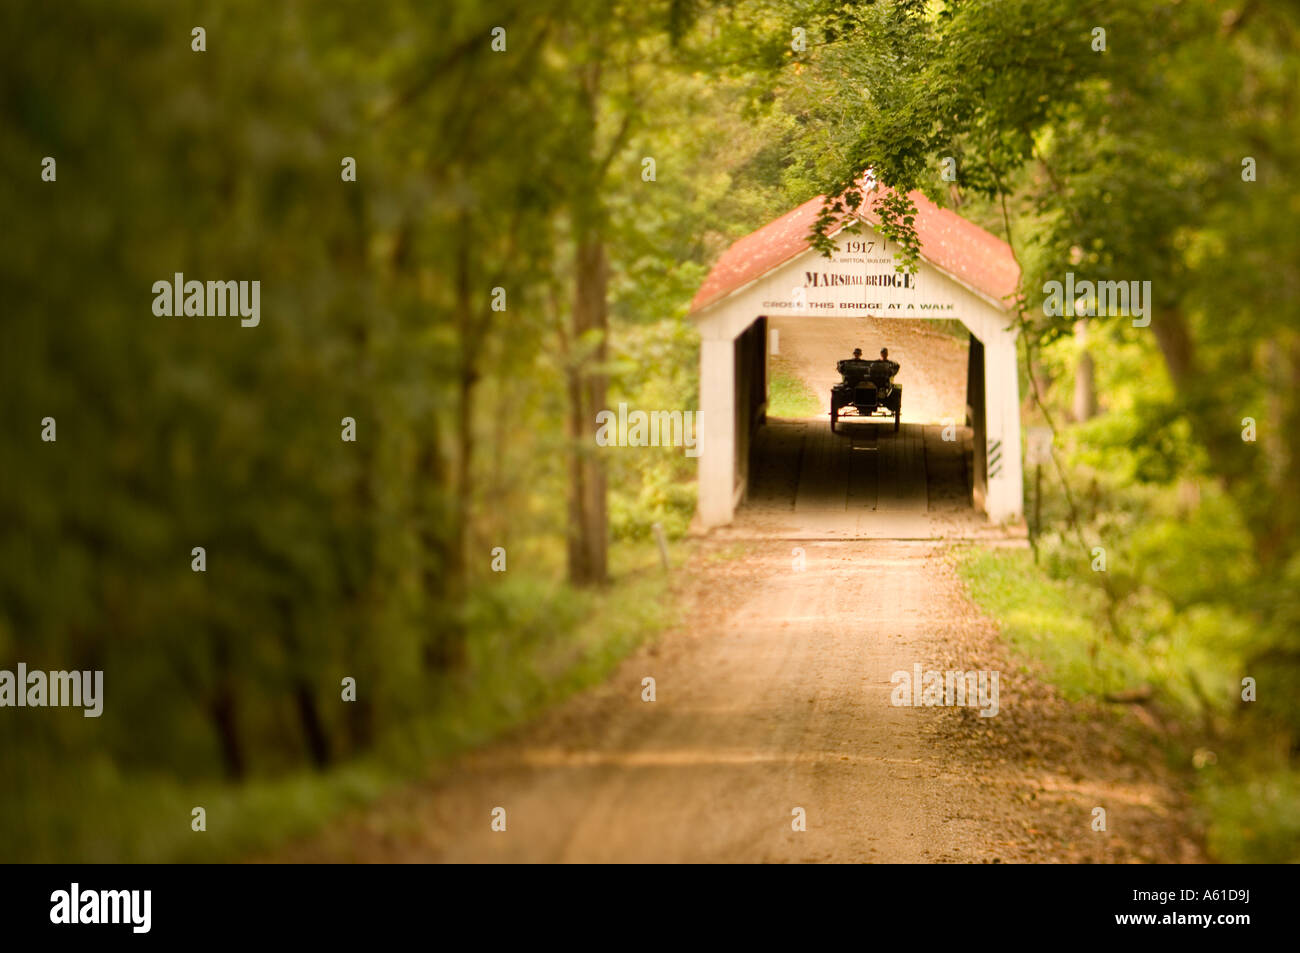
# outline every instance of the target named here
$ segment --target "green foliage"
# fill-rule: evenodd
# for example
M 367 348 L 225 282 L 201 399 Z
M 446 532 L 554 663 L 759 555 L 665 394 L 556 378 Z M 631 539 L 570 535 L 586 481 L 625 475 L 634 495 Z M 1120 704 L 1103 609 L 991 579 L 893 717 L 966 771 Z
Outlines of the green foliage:
M 769 417 L 785 417 L 798 418 L 818 415 L 821 409 L 821 404 L 817 396 L 807 384 L 793 372 L 787 363 L 773 357 L 770 368 L 768 387 L 768 404 L 767 413 Z

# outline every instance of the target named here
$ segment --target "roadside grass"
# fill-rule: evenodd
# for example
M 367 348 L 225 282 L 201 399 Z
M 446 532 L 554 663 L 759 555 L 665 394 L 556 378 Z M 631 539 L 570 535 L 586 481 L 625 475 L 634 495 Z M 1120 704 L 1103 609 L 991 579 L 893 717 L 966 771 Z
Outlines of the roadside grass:
M 815 416 L 821 412 L 821 404 L 816 394 L 803 380 L 794 374 L 789 362 L 773 356 L 770 368 L 770 373 L 767 414 L 771 417 L 800 418 Z
M 1141 652 L 1103 637 L 1103 596 L 1097 589 L 1068 580 L 1052 579 L 1034 565 L 1030 551 L 969 546 L 954 550 L 957 568 L 975 602 L 999 623 L 1004 638 L 1015 651 L 1046 664 L 1055 684 L 1070 698 L 1116 692 L 1141 682 L 1149 675 Z
M 456 754 L 488 742 L 579 691 L 603 681 L 628 653 L 678 620 L 669 593 L 670 576 L 660 568 L 657 549 L 651 544 L 624 544 L 611 548 L 611 584 L 601 591 L 575 591 L 561 584 L 511 576 L 475 597 L 470 620 L 469 662 L 464 671 L 447 677 L 435 688 L 439 701 L 431 711 L 383 738 L 374 755 L 338 765 L 322 773 L 301 772 L 243 783 L 179 783 L 166 776 L 122 775 L 109 764 L 47 766 L 24 797 L 9 797 L 15 807 L 0 818 L 0 839 L 8 862 L 227 862 L 270 852 L 287 841 L 311 835 L 345 811 L 365 805 L 395 787 L 439 773 Z M 197 806 L 206 811 L 206 831 L 191 830 L 192 811 Z M 673 565 L 682 565 L 692 543 L 672 545 Z
M 1223 674 L 1243 671 L 1221 623 L 1208 624 L 1191 614 L 1160 626 L 1152 620 L 1147 638 L 1125 642 L 1107 636 L 1103 595 L 1097 588 L 1068 577 L 1056 578 L 1035 564 L 1029 551 L 966 546 L 953 549 L 953 561 L 974 602 L 999 624 L 1002 635 L 1017 656 L 1040 663 L 1046 678 L 1061 689 L 1066 698 L 1097 697 L 1141 686 L 1152 686 L 1163 715 L 1177 719 L 1177 737 L 1161 737 L 1167 759 L 1185 778 L 1205 818 L 1207 847 L 1214 859 L 1230 863 L 1300 862 L 1300 773 L 1294 769 L 1284 738 L 1263 721 L 1252 721 L 1235 712 L 1215 680 L 1230 684 Z M 1204 685 L 1217 685 L 1209 694 L 1222 702 L 1208 704 Z

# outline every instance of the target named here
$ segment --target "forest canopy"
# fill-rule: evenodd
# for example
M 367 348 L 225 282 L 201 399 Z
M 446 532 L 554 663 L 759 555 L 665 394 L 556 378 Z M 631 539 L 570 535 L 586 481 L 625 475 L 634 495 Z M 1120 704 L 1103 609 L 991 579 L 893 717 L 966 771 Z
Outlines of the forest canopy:
M 456 720 L 440 705 L 484 674 L 483 659 L 578 632 L 624 547 L 686 534 L 694 505 L 694 457 L 669 446 L 635 459 L 599 452 L 595 419 L 622 402 L 695 411 L 697 342 L 686 310 L 709 266 L 731 241 L 808 198 L 829 194 L 825 223 L 846 206 L 874 200 L 906 268 L 916 249 L 907 194 L 916 189 L 1010 241 L 1023 271 L 1017 306 L 1029 421 L 1054 427 L 1056 450 L 1034 539 L 1044 572 L 1094 588 L 1104 604 L 1098 642 L 1158 660 L 1156 679 L 1216 738 L 1266 738 L 1245 774 L 1215 779 L 1223 816 L 1249 811 L 1257 776 L 1293 792 L 1300 731 L 1300 324 L 1300 201 L 1287 178 L 1297 159 L 1300 13 L 1293 5 L 1199 0 L 768 2 L 549 0 L 525 3 L 68 3 L 8 2 L 0 12 L 4 195 L 0 271 L 8 294 L 0 367 L 5 423 L 0 429 L 0 668 L 107 671 L 103 718 L 0 718 L 1 832 L 18 856 L 48 859 L 81 850 L 74 804 L 47 791 L 248 790 L 268 780 L 332 772 L 393 747 L 421 749 L 415 725 Z M 1151 283 L 1151 323 L 1048 314 L 1045 286 L 1067 278 Z M 342 678 L 366 685 L 354 704 L 337 705 Z M 856 189 L 865 170 L 886 187 L 872 198 Z M 1089 571 L 1096 546 L 1109 551 L 1111 572 Z M 1224 856 L 1252 856 L 1253 845 L 1222 840 Z M 492 572 L 496 548 L 509 555 L 508 582 Z M 1241 702 L 1242 678 L 1259 683 L 1258 703 Z

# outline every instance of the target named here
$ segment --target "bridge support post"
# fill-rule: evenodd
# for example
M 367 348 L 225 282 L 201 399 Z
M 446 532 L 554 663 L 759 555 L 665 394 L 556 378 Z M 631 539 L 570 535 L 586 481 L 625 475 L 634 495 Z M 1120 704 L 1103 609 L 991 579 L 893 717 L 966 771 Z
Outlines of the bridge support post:
M 735 347 L 733 339 L 704 338 L 700 345 L 700 398 L 697 514 L 702 527 L 706 529 L 730 523 L 733 517 L 736 470 L 735 451 Z
M 1023 478 L 1020 439 L 1020 403 L 1015 330 L 1011 329 L 992 336 L 984 346 L 985 430 L 985 452 L 987 481 L 986 510 L 990 521 L 996 523 L 1015 522 L 1023 518 Z

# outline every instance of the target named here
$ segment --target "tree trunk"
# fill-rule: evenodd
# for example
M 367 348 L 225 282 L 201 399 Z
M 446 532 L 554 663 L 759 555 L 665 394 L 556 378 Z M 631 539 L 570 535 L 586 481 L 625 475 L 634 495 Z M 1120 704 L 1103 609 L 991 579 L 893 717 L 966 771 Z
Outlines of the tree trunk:
M 1151 330 L 1164 358 L 1167 369 L 1175 386 L 1181 393 L 1186 391 L 1195 374 L 1195 358 L 1192 340 L 1183 315 L 1175 309 L 1162 309 L 1151 321 Z
M 442 609 L 439 642 L 425 658 L 430 667 L 440 669 L 459 669 L 466 660 L 466 634 L 462 611 L 469 589 L 468 540 L 473 509 L 474 411 L 474 395 L 479 376 L 480 350 L 487 322 L 476 309 L 472 272 L 471 224 L 468 213 L 461 213 L 459 227 L 459 243 L 455 251 L 454 290 L 457 335 L 459 346 L 456 386 L 457 396 L 453 435 L 454 453 L 452 481 L 448 489 L 448 503 L 444 511 L 449 524 L 442 545 L 444 555 L 441 580 L 428 579 L 428 592 L 440 602 Z
M 358 754 L 367 750 L 372 746 L 374 738 L 374 705 L 370 697 L 363 691 L 371 686 L 358 687 L 358 696 L 355 701 L 348 703 L 347 710 L 347 721 L 348 739 L 353 753 Z
M 276 602 L 280 623 L 279 640 L 283 650 L 288 674 L 288 684 L 309 757 L 316 768 L 323 768 L 329 764 L 331 757 L 329 738 L 314 697 L 311 684 L 303 674 L 302 654 L 292 604 L 282 598 Z
M 209 710 L 219 742 L 225 774 L 228 780 L 241 781 L 246 774 L 246 765 L 242 747 L 238 734 L 237 712 L 233 693 L 224 685 L 214 696 L 210 703 Z
M 435 494 L 448 492 L 446 477 L 437 445 L 436 424 L 431 420 L 422 438 L 415 465 L 416 499 L 413 507 L 420 543 L 422 568 L 421 572 L 423 601 L 429 609 L 426 640 L 421 654 L 425 671 L 441 671 L 459 666 L 466 658 L 462 622 L 457 605 L 452 605 L 447 588 L 447 570 L 452 560 L 446 535 L 441 523 L 445 516 L 445 510 L 430 503 Z
M 590 354 L 578 354 L 569 366 L 571 483 L 569 500 L 568 575 L 574 585 L 598 585 L 607 579 L 607 536 L 608 532 L 606 476 L 603 461 L 596 452 L 594 437 L 596 413 L 605 406 L 607 385 L 604 369 L 607 352 L 607 261 L 603 239 L 593 230 L 581 235 L 577 245 L 575 281 L 573 339 L 580 352 L 594 333 L 596 339 Z
M 1260 453 L 1263 457 L 1264 483 L 1271 492 L 1267 504 L 1258 509 L 1256 519 L 1265 529 L 1257 535 L 1259 559 L 1266 569 L 1283 570 L 1297 548 L 1297 530 L 1300 525 L 1300 508 L 1296 506 L 1294 489 L 1297 481 L 1297 433 L 1300 426 L 1300 404 L 1295 397 L 1300 391 L 1300 336 L 1284 332 L 1263 345 L 1265 351 L 1263 363 L 1270 390 L 1261 435 L 1257 437 Z
M 455 472 L 455 486 L 449 513 L 452 523 L 449 534 L 446 591 L 454 607 L 460 604 L 468 590 L 467 541 L 473 495 L 472 472 L 474 449 L 473 416 L 473 396 L 478 377 L 478 365 L 481 342 L 481 322 L 477 321 L 471 275 L 471 227 L 467 213 L 462 213 L 460 224 L 460 243 L 457 249 L 454 285 L 457 316 L 457 335 L 460 342 L 455 443 L 456 447 Z
M 215 688 L 210 698 L 208 707 L 222 755 L 223 766 L 227 779 L 234 781 L 242 780 L 246 773 L 246 762 L 238 724 L 238 707 L 230 671 L 229 658 L 229 647 L 223 635 L 217 634 L 212 644 L 215 679 Z
M 302 679 L 296 679 L 293 688 L 294 699 L 310 757 L 314 766 L 319 769 L 328 766 L 331 756 L 329 741 L 310 685 Z

